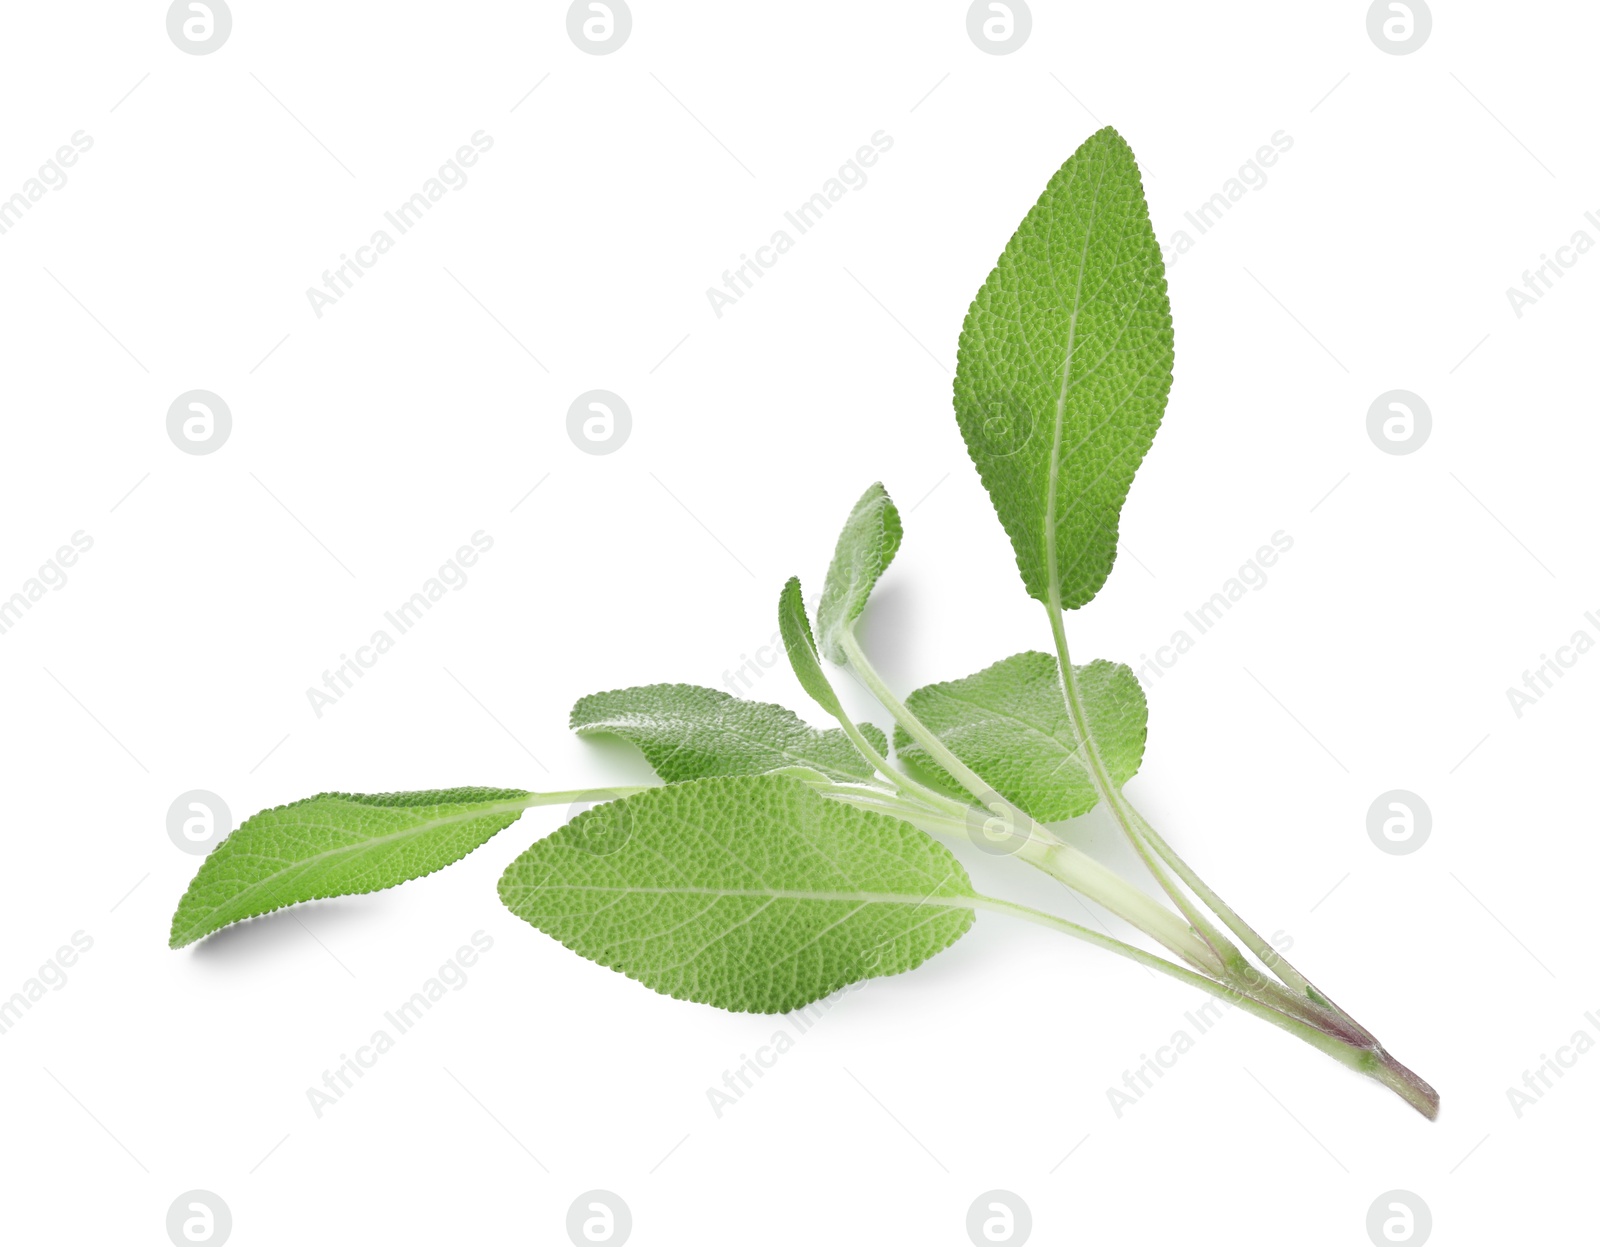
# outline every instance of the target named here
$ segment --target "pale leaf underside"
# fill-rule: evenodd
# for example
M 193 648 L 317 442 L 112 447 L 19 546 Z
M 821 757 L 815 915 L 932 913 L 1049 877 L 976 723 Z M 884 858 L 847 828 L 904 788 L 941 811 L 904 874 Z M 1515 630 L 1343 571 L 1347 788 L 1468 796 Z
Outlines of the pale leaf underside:
M 901 542 L 903 529 L 898 511 L 880 482 L 869 487 L 854 506 L 838 538 L 817 611 L 817 640 L 822 654 L 837 664 L 847 661 L 840 642 L 843 634 L 862 613 L 876 583 L 893 560 Z
M 621 736 L 637 746 L 662 780 L 673 782 L 717 776 L 761 774 L 788 767 L 808 767 L 838 781 L 858 781 L 871 778 L 874 772 L 840 729 L 815 730 L 783 706 L 738 698 L 718 690 L 686 684 L 657 684 L 594 694 L 580 699 L 573 708 L 570 725 L 582 734 L 602 732 Z M 860 730 L 881 750 L 887 745 L 880 728 L 863 723 Z

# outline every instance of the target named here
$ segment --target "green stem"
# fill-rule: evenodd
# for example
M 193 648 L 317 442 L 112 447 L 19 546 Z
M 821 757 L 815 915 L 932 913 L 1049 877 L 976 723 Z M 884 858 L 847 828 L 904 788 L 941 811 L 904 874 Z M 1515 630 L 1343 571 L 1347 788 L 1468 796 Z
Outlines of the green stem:
M 1087 772 L 1098 796 L 1122 828 L 1126 837 L 1152 875 L 1224 966 L 1237 974 L 1249 967 L 1239 951 L 1189 899 L 1171 878 L 1149 845 L 1135 828 L 1119 789 L 1112 782 L 1088 723 L 1086 711 L 1068 650 L 1057 587 L 1052 576 L 1050 591 L 1052 600 L 1046 604 L 1058 660 L 1059 676 L 1064 698 Z
M 1164 947 L 1198 969 L 1216 974 L 1222 968 L 1179 916 L 1082 851 L 1062 843 L 1029 838 L 1016 851 L 1016 855 L 1150 936 Z M 901 817 L 926 831 L 971 841 L 977 837 L 972 818 L 959 819 L 946 817 L 888 793 L 845 785 L 812 785 L 821 794 L 855 806 Z M 966 807 L 969 816 L 979 812 Z
M 841 708 L 835 716 L 853 745 L 874 768 L 901 790 L 912 794 L 924 803 L 951 814 L 965 814 L 966 806 L 922 784 L 899 770 L 875 749 Z
M 1371 1034 L 1340 1011 L 1330 1012 L 1317 993 L 1309 998 L 1261 975 L 1235 951 L 1236 964 L 1225 966 L 1189 924 L 1100 863 L 1070 845 L 1029 836 L 1016 855 L 1136 927 L 1194 968 L 1185 980 L 1232 1001 L 1304 1038 L 1311 1032 L 1321 1037 L 1314 1045 L 1389 1086 L 1429 1117 L 1437 1114 L 1437 1096 L 1428 1085 L 1386 1053 Z M 847 803 L 904 818 L 927 831 L 971 839 L 975 836 L 971 816 L 980 812 L 940 796 L 942 806 L 953 806 L 961 819 L 928 808 L 914 795 L 844 784 L 815 784 L 816 791 Z M 1085 934 L 1102 947 L 1137 952 L 1141 964 L 1182 969 L 1123 942 L 1044 914 L 1059 929 Z M 1156 841 L 1153 829 L 1107 780 L 1124 828 L 1133 820 Z M 1276 952 L 1251 933 L 1266 953 L 1253 949 L 1270 967 Z M 1012 903 L 990 898 L 996 906 L 1005 907 Z M 892 776 L 894 768 L 879 766 Z
M 1048 607 L 1063 691 L 1094 787 L 1135 848 L 1180 909 L 1210 947 L 1216 950 L 1225 968 L 1225 977 L 1237 985 L 1280 1002 L 1291 1012 L 1330 1031 L 1377 1045 L 1376 1038 L 1297 973 L 1272 946 L 1225 905 L 1162 839 L 1111 780 L 1089 726 L 1067 644 L 1060 608 Z M 1234 932 L 1288 990 L 1284 991 L 1262 976 L 1166 873 L 1163 862 Z
M 1029 833 L 1017 855 L 1136 926 L 1194 968 L 1186 969 L 1073 923 L 1063 926 L 1115 951 L 1130 950 L 1142 964 L 1157 965 L 1284 1028 L 1395 1090 L 1431 1119 L 1437 1114 L 1438 1097 L 1432 1088 L 1386 1053 L 1373 1035 L 1314 988 L 1203 884 L 1127 801 L 1110 776 L 1092 733 L 1067 647 L 1057 586 L 1052 582 L 1049 609 L 1064 697 L 1092 784 L 1151 873 L 1180 910 L 1188 925 L 1100 864 L 1050 835 L 1047 842 L 1034 832 L 1036 825 L 1025 812 L 994 792 L 893 694 L 866 656 L 851 629 L 840 638 L 847 660 L 862 682 L 930 756 L 975 797 Z M 1169 864 L 1283 983 L 1265 978 L 1199 908 L 1166 871 Z M 974 831 L 950 818 L 891 807 L 890 811 L 945 831 Z M 898 774 L 873 752 L 866 752 L 880 770 L 926 792 L 931 791 Z
M 1206 973 L 1219 973 L 1223 968 L 1210 949 L 1180 917 L 1092 857 L 1068 844 L 1041 845 L 1029 840 L 1016 855 L 1136 927 L 1195 968 Z
M 1053 576 L 1047 610 L 1056 647 L 1063 691 L 1096 788 L 1132 843 L 1203 938 L 1222 955 L 1229 987 L 1264 997 L 1263 1007 L 1285 1014 L 1362 1054 L 1361 1070 L 1389 1085 L 1431 1119 L 1437 1116 L 1438 1096 L 1430 1086 L 1392 1058 L 1372 1033 L 1317 989 L 1199 879 L 1111 782 L 1089 727 L 1067 647 L 1057 586 Z M 1285 986 L 1263 980 L 1241 953 L 1193 905 L 1152 859 L 1152 848 Z
M 866 688 L 942 768 L 973 795 L 1016 828 L 1026 828 L 1029 852 L 1023 859 L 1100 903 L 1202 971 L 1221 971 L 1231 963 L 1237 971 L 1248 968 L 1235 949 L 1208 924 L 1175 887 L 1167 886 L 1189 926 L 1180 925 L 1177 917 L 1083 853 L 1071 849 L 1042 827 L 1042 837 L 1033 831 L 1038 826 L 1030 816 L 995 791 L 936 736 L 890 689 L 861 647 L 853 629 L 845 629 L 839 640 L 847 660 Z M 1159 883 L 1169 883 L 1147 849 L 1134 840 Z M 1093 760 L 1103 778 L 1105 769 L 1094 752 Z M 1064 851 L 1051 856 L 1047 846 L 1056 844 Z
M 1433 1088 L 1381 1049 L 1359 1046 L 1329 1034 L 1315 1026 L 1285 1014 L 1226 985 L 1123 942 L 1031 907 L 980 894 L 975 897 L 975 908 L 1004 913 L 1073 936 L 1158 971 L 1234 1005 L 1282 1029 L 1344 1064 L 1394 1091 L 1430 1120 L 1437 1119 L 1440 1098 Z
M 1315 986 L 1215 893 L 1176 853 L 1131 803 L 1125 803 L 1156 850 L 1194 893 L 1215 912 L 1249 950 L 1253 953 L 1294 992 L 1320 1006 L 1354 1029 L 1368 1041 L 1375 1044 L 1377 1039 Z
M 1026 813 L 999 794 L 959 758 L 894 695 L 862 650 L 852 627 L 842 630 L 839 640 L 851 666 L 874 697 L 889 710 L 897 722 L 951 777 L 987 808 L 1002 807 L 997 812 L 1016 820 L 1016 827 L 1029 826 L 1034 822 Z

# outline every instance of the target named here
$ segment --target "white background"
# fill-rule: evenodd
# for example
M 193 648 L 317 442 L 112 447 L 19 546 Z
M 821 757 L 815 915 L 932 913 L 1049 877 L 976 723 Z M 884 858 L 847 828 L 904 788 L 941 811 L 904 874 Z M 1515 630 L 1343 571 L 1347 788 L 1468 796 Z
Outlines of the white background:
M 237 1243 L 560 1242 L 572 1198 L 601 1187 L 627 1200 L 637 1243 L 962 1243 L 973 1197 L 1003 1187 L 1032 1208 L 1035 1241 L 1364 1244 L 1371 1201 L 1397 1187 L 1426 1200 L 1439 1244 L 1565 1240 L 1587 1216 L 1600 1056 L 1587 1056 L 1519 1118 L 1505 1093 L 1600 1010 L 1592 921 L 1595 655 L 1518 719 L 1505 693 L 1600 607 L 1593 558 L 1595 252 L 1518 319 L 1504 293 L 1600 209 L 1590 98 L 1597 15 L 1588 5 L 1437 4 L 1427 46 L 1401 57 L 1374 47 L 1361 3 L 1036 5 L 1031 39 L 1008 57 L 975 48 L 960 4 L 635 4 L 632 38 L 607 57 L 577 50 L 559 5 L 237 4 L 229 42 L 205 57 L 175 49 L 160 4 L 10 5 L 0 46 L 0 193 L 11 195 L 79 129 L 94 146 L 0 241 L 5 409 L 0 597 L 15 591 L 78 529 L 94 548 L 0 640 L 0 734 L 10 778 L 0 902 L 0 996 L 16 990 L 79 929 L 94 947 L 0 1042 L 0 1159 L 8 1235 L 18 1241 L 160 1243 L 173 1198 L 201 1187 L 227 1201 Z M 583 692 L 668 679 L 715 685 L 773 638 L 778 588 L 794 572 L 815 592 L 850 502 L 881 477 L 906 513 L 907 540 L 867 622 L 867 646 L 902 691 L 1049 643 L 957 433 L 948 394 L 963 311 L 1049 174 L 1100 124 L 1115 124 L 1137 151 L 1162 241 L 1279 130 L 1294 146 L 1169 272 L 1178 357 L 1167 420 L 1126 504 L 1122 559 L 1099 599 L 1069 620 L 1075 656 L 1140 661 L 1280 529 L 1294 549 L 1151 690 L 1151 744 L 1132 792 L 1194 866 L 1444 1096 L 1437 1124 L 1272 1028 L 1229 1016 L 1119 1118 L 1106 1091 L 1181 1027 L 1199 996 L 1102 953 L 992 915 L 926 967 L 850 994 L 720 1120 L 705 1092 L 782 1023 L 670 1000 L 578 958 L 501 909 L 495 878 L 562 810 L 535 810 L 456 867 L 389 893 L 313 905 L 171 953 L 168 918 L 200 859 L 173 847 L 165 812 L 189 788 L 221 793 L 235 817 L 314 793 L 482 784 L 556 789 L 645 777 L 637 757 L 570 737 L 566 711 Z M 305 693 L 479 528 L 495 541 L 470 578 L 320 719 Z M 480 928 L 495 941 L 469 979 L 319 1120 L 305 1093 Z M 494 140 L 469 176 L 320 320 L 304 293 L 480 129 Z M 894 144 L 856 189 L 719 320 L 704 293 L 880 129 Z M 198 387 L 225 397 L 235 426 L 216 454 L 180 454 L 164 428 L 171 400 Z M 1400 387 L 1426 398 L 1434 432 L 1414 455 L 1380 454 L 1365 431 L 1372 399 Z M 634 431 L 615 454 L 581 454 L 565 432 L 572 398 L 601 387 L 627 399 Z M 1394 787 L 1426 799 L 1434 831 L 1414 855 L 1382 854 L 1366 835 L 1367 806 Z M 1081 918 L 1076 901 L 1014 864 L 960 851 L 980 885 Z M 816 717 L 781 666 L 750 690 Z M 1091 821 L 1082 842 L 1123 864 L 1107 829 Z

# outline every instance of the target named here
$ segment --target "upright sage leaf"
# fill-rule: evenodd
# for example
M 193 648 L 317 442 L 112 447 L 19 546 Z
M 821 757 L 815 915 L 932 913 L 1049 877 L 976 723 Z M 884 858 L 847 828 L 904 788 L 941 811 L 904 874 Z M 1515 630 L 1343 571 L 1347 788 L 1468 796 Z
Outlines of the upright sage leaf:
M 923 686 L 905 700 L 910 710 L 946 747 L 1008 800 L 1042 823 L 1074 817 L 1091 810 L 1098 800 L 1065 708 L 1056 658 L 1032 650 L 1012 656 L 966 678 Z M 1100 661 L 1074 667 L 1090 728 L 1113 783 L 1120 787 L 1138 771 L 1146 739 L 1147 709 L 1143 692 L 1133 672 L 1126 665 Z M 895 737 L 898 756 L 932 786 L 963 800 L 966 791 L 899 727 Z
M 1173 337 L 1164 270 L 1133 153 L 1119 134 L 1108 127 L 1091 136 L 1056 173 L 1017 230 L 972 304 L 961 331 L 954 391 L 956 414 L 964 440 L 1013 546 L 1027 593 L 1044 602 L 1075 609 L 1093 599 L 1115 563 L 1120 508 L 1161 420 L 1172 379 Z
M 571 726 L 581 734 L 606 733 L 618 735 L 637 745 L 658 775 L 668 783 L 724 775 L 756 775 L 793 767 L 809 768 L 837 781 L 871 779 L 875 772 L 840 729 L 816 730 L 783 706 L 737 698 L 719 690 L 683 684 L 659 684 L 594 694 L 578 700 L 571 713 Z M 887 744 L 880 728 L 862 723 L 859 729 L 882 751 Z
M 960 862 L 927 835 L 900 819 L 825 799 L 790 777 L 770 776 L 707 779 L 655 789 L 587 811 L 516 859 L 500 879 L 500 895 L 512 912 L 584 956 L 665 994 L 736 1011 L 772 1013 L 791 1011 L 860 979 L 909 971 L 959 938 L 972 925 L 974 892 Z
M 180 948 L 235 922 L 305 901 L 382 890 L 433 872 L 469 854 L 541 800 L 537 794 L 510 789 L 462 788 L 447 790 L 368 795 L 324 794 L 258 813 L 234 830 L 208 855 L 177 907 L 171 923 L 170 947 Z
M 840 638 L 861 614 L 876 583 L 892 561 L 900 545 L 903 532 L 899 513 L 880 482 L 872 484 L 854 506 L 840 535 L 818 607 L 817 626 L 822 654 L 835 663 L 846 663 L 846 656 L 840 646 Z
M 843 708 L 820 661 L 808 614 L 803 599 L 800 580 L 791 576 L 780 595 L 779 612 L 780 633 L 794 673 L 804 689 L 819 705 L 837 718 L 844 718 Z

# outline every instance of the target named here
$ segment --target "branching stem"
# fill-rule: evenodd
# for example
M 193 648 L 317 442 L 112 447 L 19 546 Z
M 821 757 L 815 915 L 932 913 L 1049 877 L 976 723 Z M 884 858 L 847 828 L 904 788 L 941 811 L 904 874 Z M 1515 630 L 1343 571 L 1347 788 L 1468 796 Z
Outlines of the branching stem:
M 839 642 L 853 669 L 870 692 L 893 716 L 898 724 L 958 783 L 987 808 L 1011 821 L 1018 829 L 1034 823 L 1025 812 L 999 794 L 959 758 L 896 697 L 870 662 L 861 647 L 852 627 L 842 631 Z
M 1181 965 L 1062 918 L 996 898 L 981 898 L 980 908 L 1009 913 L 1073 935 L 1197 987 L 1267 1020 L 1395 1091 L 1426 1116 L 1436 1117 L 1439 1099 L 1433 1089 L 1386 1052 L 1373 1035 L 1321 993 L 1214 893 L 1157 833 L 1112 780 L 1093 736 L 1071 662 L 1058 599 L 1048 604 L 1063 694 L 1084 765 L 1096 792 L 1150 872 L 1179 910 L 1176 914 L 1092 858 L 1064 842 L 986 784 L 892 692 L 865 654 L 851 628 L 839 640 L 852 670 L 902 727 L 985 810 L 957 801 L 904 774 L 873 748 L 843 713 L 838 716 L 854 744 L 895 790 L 872 785 L 813 785 L 830 798 L 901 817 L 927 831 L 978 841 L 985 819 L 995 815 L 1009 832 L 1014 854 L 1131 924 L 1187 964 Z M 1195 901 L 1197 897 L 1277 979 L 1260 971 Z
M 1281 1011 L 1232 987 L 1118 940 L 1047 913 L 998 898 L 978 896 L 976 907 L 1017 917 L 1075 937 L 1115 953 L 1213 995 L 1283 1029 L 1350 1068 L 1388 1087 L 1430 1120 L 1437 1118 L 1439 1098 L 1433 1088 L 1381 1049 L 1352 1043 Z

